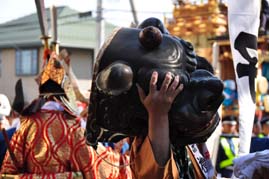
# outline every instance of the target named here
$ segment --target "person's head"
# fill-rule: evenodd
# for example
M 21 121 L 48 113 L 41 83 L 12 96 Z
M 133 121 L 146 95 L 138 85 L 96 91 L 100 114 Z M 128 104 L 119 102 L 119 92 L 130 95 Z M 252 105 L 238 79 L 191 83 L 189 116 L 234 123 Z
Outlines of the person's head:
M 229 115 L 230 116 L 225 116 L 222 120 L 222 132 L 225 134 L 234 134 L 236 133 L 236 129 L 237 121 L 235 116 Z
M 261 123 L 262 129 L 262 133 L 263 131 L 264 135 L 269 135 L 269 116 L 265 116 L 267 117 L 262 118 Z

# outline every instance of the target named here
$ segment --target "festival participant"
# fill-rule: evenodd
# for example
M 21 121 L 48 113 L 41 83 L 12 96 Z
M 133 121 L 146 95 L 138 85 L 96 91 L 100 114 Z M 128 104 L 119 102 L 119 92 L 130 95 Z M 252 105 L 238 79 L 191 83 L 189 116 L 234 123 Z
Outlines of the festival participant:
M 0 131 L 1 129 L 0 136 L 0 169 L 2 165 L 2 162 L 6 153 L 7 146 L 12 136 L 15 132 L 20 126 L 20 113 L 22 110 L 24 106 L 24 98 L 22 88 L 22 82 L 20 78 L 16 83 L 15 88 L 15 97 L 11 107 L 8 98 L 4 94 L 0 94 Z
M 118 167 L 121 174 L 122 173 L 121 177 L 137 179 L 152 178 L 156 179 L 169 178 L 179 178 L 179 174 L 172 156 L 170 145 L 169 133 L 168 112 L 177 94 L 181 92 L 183 88 L 183 84 L 180 84 L 180 80 L 178 76 L 173 81 L 170 73 L 167 74 L 163 82 L 160 90 L 157 90 L 158 72 L 153 72 L 150 82 L 150 93 L 146 96 L 142 88 L 138 86 L 138 90 L 140 95 L 140 99 L 147 109 L 149 116 L 149 130 L 148 137 L 144 138 L 136 138 L 132 145 L 130 162 L 126 156 L 127 155 L 120 155 L 120 160 L 125 161 L 125 165 L 120 162 L 117 166 L 110 163 L 115 156 L 120 154 L 120 151 L 115 148 L 115 151 L 109 146 L 106 150 L 99 142 L 97 152 L 104 159 L 99 166 L 94 169 L 98 172 L 97 176 L 105 178 L 106 174 L 105 175 L 106 168 L 110 168 L 115 171 Z M 129 164 L 132 170 L 132 173 L 129 172 Z
M 8 152 L 4 160 L 3 165 L 1 170 L 2 174 L 18 174 L 21 176 L 34 178 L 39 176 L 41 177 L 50 176 L 66 178 L 68 177 L 81 178 L 82 176 L 85 178 L 91 178 L 92 174 L 91 170 L 92 164 L 90 158 L 94 158 L 94 152 L 86 146 L 85 141 L 79 119 L 74 112 L 75 111 L 72 107 L 68 89 L 70 89 L 65 74 L 65 72 L 59 61 L 57 54 L 52 52 L 50 59 L 39 77 L 39 97 L 32 102 L 22 113 L 21 120 L 21 127 L 15 134 L 10 142 L 12 151 L 12 155 Z M 12 156 L 14 153 L 15 159 Z
M 10 115 L 11 107 L 8 99 L 6 95 L 2 94 L 0 94 L 0 169 L 7 149 L 6 138 L 5 140 L 5 135 L 10 139 L 16 130 L 16 128 L 13 128 L 10 124 L 8 117 L 6 117 Z
M 130 162 L 127 157 L 116 153 L 101 146 L 96 150 L 86 145 L 84 134 L 84 130 L 81 126 L 81 120 L 76 111 L 76 104 L 71 104 L 72 98 L 74 93 L 68 90 L 72 89 L 69 82 L 64 69 L 59 61 L 60 59 L 53 51 L 49 60 L 39 77 L 39 97 L 32 102 L 22 113 L 21 120 L 21 126 L 11 140 L 10 145 L 12 150 L 6 154 L 1 170 L 2 176 L 19 175 L 16 177 L 31 178 L 49 177 L 58 178 L 82 178 L 89 179 L 93 178 L 126 179 L 130 178 L 131 174 L 130 168 L 126 167 L 121 169 L 114 166 L 125 165 Z
M 89 109 L 89 116 L 86 128 L 87 143 L 96 148 L 99 142 L 116 142 L 127 136 L 135 137 L 131 151 L 131 166 L 134 178 L 144 179 L 149 178 L 214 178 L 214 173 L 211 169 L 208 151 L 199 149 L 205 149 L 204 145 L 192 145 L 205 142 L 217 126 L 219 121 L 216 111 L 223 100 L 222 94 L 223 86 L 222 82 L 207 70 L 198 68 L 197 57 L 191 44 L 179 38 L 170 35 L 161 22 L 154 18 L 149 18 L 137 28 L 124 28 L 116 29 L 104 44 L 97 57 L 93 75 Z M 175 93 L 184 85 L 182 92 Z M 192 168 L 188 165 L 192 163 Z
M 148 95 L 146 96 L 142 88 L 138 85 L 139 96 L 141 101 L 147 110 L 149 117 L 149 123 L 148 134 L 146 138 L 136 138 L 132 146 L 131 157 L 131 161 L 135 162 L 131 166 L 134 178 L 145 179 L 149 178 L 164 179 L 164 178 L 171 179 L 177 179 L 181 176 L 177 167 L 170 144 L 169 131 L 169 122 L 168 113 L 175 98 L 183 89 L 183 84 L 181 84 L 178 76 L 172 81 L 171 73 L 167 73 L 160 90 L 157 90 L 157 85 L 158 74 L 157 72 L 153 72 L 149 88 L 150 90 Z M 186 147 L 188 154 L 190 157 L 192 162 L 193 168 L 189 170 L 185 177 L 204 178 L 205 173 L 201 169 L 196 160 L 195 157 L 200 157 L 206 164 L 208 175 L 215 179 L 215 172 L 209 158 L 209 154 L 204 143 L 200 144 L 193 144 Z M 194 150 L 198 150 L 195 156 Z M 203 155 L 206 153 L 207 156 Z
M 222 177 L 230 178 L 232 176 L 233 172 L 233 161 L 237 156 L 239 145 L 239 139 L 237 135 L 236 128 L 237 121 L 235 116 L 232 116 L 228 115 L 230 116 L 225 116 L 222 121 L 222 135 L 220 136 L 219 147 L 218 153 L 216 166 L 217 172 L 221 174 Z
M 179 76 L 176 76 L 174 81 L 171 84 L 172 78 L 170 73 L 167 74 L 160 90 L 157 89 L 158 72 L 153 72 L 150 84 L 149 90 L 149 94 L 146 96 L 142 88 L 138 86 L 139 95 L 141 101 L 147 110 L 149 117 L 149 127 L 148 136 L 144 140 L 142 145 L 140 141 L 134 141 L 132 153 L 133 160 L 137 162 L 135 164 L 132 168 L 134 174 L 134 178 L 179 178 L 179 174 L 176 168 L 176 165 L 173 159 L 170 147 L 169 130 L 169 126 L 168 113 L 175 98 L 183 88 L 183 84 L 179 84 Z M 158 171 L 156 172 L 149 172 L 151 171 Z

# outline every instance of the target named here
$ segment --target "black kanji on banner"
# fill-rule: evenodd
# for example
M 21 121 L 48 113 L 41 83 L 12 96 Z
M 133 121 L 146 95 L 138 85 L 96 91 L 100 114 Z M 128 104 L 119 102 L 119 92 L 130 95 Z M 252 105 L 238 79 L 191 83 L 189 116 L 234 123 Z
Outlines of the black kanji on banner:
M 255 102 L 255 93 L 254 80 L 256 76 L 257 68 L 256 70 L 257 57 L 251 57 L 248 52 L 247 49 L 247 48 L 257 50 L 257 37 L 254 35 L 244 32 L 240 32 L 236 39 L 235 38 L 234 47 L 242 56 L 242 57 L 250 63 L 248 64 L 246 64 L 238 63 L 236 67 L 236 71 L 238 75 L 238 78 L 245 77 L 243 76 L 248 76 L 249 78 L 249 85 L 251 96 L 254 104 Z

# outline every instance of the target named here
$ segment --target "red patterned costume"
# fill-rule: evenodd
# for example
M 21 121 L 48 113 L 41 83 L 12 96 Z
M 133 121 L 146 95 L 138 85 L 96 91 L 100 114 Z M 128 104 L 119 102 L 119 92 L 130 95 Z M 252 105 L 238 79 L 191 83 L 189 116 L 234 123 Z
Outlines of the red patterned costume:
M 59 179 L 72 178 L 99 179 L 97 178 L 112 179 L 126 179 L 131 177 L 131 172 L 129 167 L 120 168 L 112 166 L 124 165 L 129 163 L 129 158 L 121 155 L 108 148 L 101 146 L 96 151 L 92 148 L 86 145 L 86 141 L 84 135 L 84 129 L 81 127 L 80 120 L 70 107 L 70 100 L 72 96 L 68 96 L 68 91 L 63 88 L 68 86 L 62 83 L 65 78 L 64 69 L 57 64 L 58 57 L 53 53 L 49 62 L 40 76 L 40 94 L 38 99 L 34 101 L 25 109 L 23 114 L 20 129 L 15 133 L 10 142 L 11 150 L 15 157 L 16 161 L 11 156 L 9 152 L 7 152 L 1 169 L 2 177 L 8 176 L 22 178 L 55 178 Z
M 89 160 L 95 157 L 95 152 L 86 146 L 83 134 L 83 130 L 80 126 L 80 120 L 76 119 L 66 119 L 66 117 L 62 111 L 43 110 L 29 117 L 23 118 L 21 127 L 13 137 L 11 143 L 12 149 L 18 161 L 20 169 L 23 169 L 23 173 L 29 174 L 54 175 L 61 173 L 67 176 L 70 176 L 72 172 L 82 172 L 86 179 L 92 177 L 91 169 L 94 160 Z M 14 174 L 18 173 L 17 169 L 10 157 L 9 153 L 6 154 L 2 168 L 2 173 Z M 65 172 L 69 172 L 71 173 L 64 173 Z
M 115 165 L 125 164 L 129 163 L 129 159 L 125 156 L 115 152 L 110 148 L 106 148 L 101 145 L 98 147 L 97 152 L 92 148 L 86 145 L 84 135 L 84 130 L 80 126 L 80 120 L 78 119 L 67 118 L 68 116 L 61 111 L 51 110 L 43 110 L 29 117 L 23 118 L 21 127 L 13 137 L 11 142 L 11 146 L 19 164 L 19 168 L 23 169 L 23 174 L 19 175 L 23 178 L 38 178 L 38 176 L 42 177 L 59 178 L 83 178 L 90 178 L 123 179 L 131 177 L 131 173 L 128 167 L 120 169 L 109 164 L 106 161 Z M 7 151 L 2 168 L 2 173 L 12 174 L 16 174 L 20 173 L 17 169 L 10 157 L 9 153 Z

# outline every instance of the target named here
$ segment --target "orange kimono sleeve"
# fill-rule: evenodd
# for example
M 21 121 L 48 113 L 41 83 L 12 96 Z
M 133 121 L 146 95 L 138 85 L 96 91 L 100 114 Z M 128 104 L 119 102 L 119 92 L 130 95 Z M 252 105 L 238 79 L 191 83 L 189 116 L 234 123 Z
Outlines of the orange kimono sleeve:
M 165 166 L 159 166 L 155 159 L 150 141 L 148 137 L 147 137 L 143 140 L 139 139 L 141 138 L 136 138 L 133 143 L 132 145 L 131 154 L 131 169 L 133 174 L 133 178 L 138 179 L 147 179 L 151 178 L 158 179 L 177 179 L 179 178 L 179 174 L 174 160 L 172 152 L 171 153 L 170 158 L 167 162 Z
M 92 147 L 86 145 L 86 140 L 84 136 L 84 130 L 80 127 L 73 131 L 72 130 L 73 134 L 69 135 L 72 136 L 71 142 L 70 140 L 72 150 L 71 155 L 71 165 L 72 171 L 81 171 L 84 177 L 84 179 L 90 179 L 94 178 L 95 173 L 93 165 L 95 160 L 97 159 L 96 153 Z

